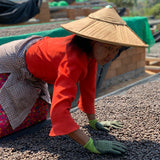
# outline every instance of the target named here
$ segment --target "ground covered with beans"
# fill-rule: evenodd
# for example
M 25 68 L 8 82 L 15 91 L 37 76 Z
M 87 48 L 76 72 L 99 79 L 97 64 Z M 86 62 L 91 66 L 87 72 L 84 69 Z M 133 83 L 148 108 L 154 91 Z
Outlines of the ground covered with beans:
M 122 94 L 106 97 L 104 97 L 96 102 L 95 109 L 96 107 L 97 118 L 99 121 L 110 120 L 117 120 L 122 121 L 124 125 L 122 129 L 118 130 L 112 130 L 108 133 L 101 131 L 95 131 L 88 126 L 88 122 L 85 114 L 78 110 L 72 113 L 72 116 L 75 120 L 81 127 L 83 131 L 94 139 L 98 139 L 113 140 L 119 141 L 127 147 L 127 151 L 124 155 L 116 157 L 111 155 L 97 155 L 89 152 L 84 149 L 80 145 L 76 143 L 67 136 L 49 137 L 48 135 L 51 128 L 51 124 L 50 119 L 44 122 L 37 125 L 16 133 L 10 136 L 5 137 L 0 139 L 0 160 L 70 160 L 117 160 L 160 160 L 160 79 L 158 80 L 135 86 L 130 89 Z M 60 22 L 56 24 L 52 23 L 50 24 L 38 25 L 24 26 L 5 28 L 1 28 L 0 37 L 24 34 L 34 32 L 53 29 L 59 27 L 60 27 Z M 159 49 L 160 43 L 156 43 L 152 48 L 151 46 L 151 52 L 146 54 L 148 56 L 159 57 Z
M 30 33 L 43 31 L 47 30 L 51 30 L 57 28 L 59 28 L 61 23 L 67 23 L 65 22 L 50 22 L 50 23 L 34 24 L 31 25 L 31 24 L 20 26 L 21 25 L 5 27 L 0 28 L 0 37 L 5 37 L 9 36 L 18 35 Z
M 0 139 L 0 159 L 3 160 L 21 160 L 19 159 L 28 160 L 78 160 L 76 159 L 83 160 L 160 160 L 160 92 L 160 77 L 158 80 L 147 82 L 143 84 L 134 86 L 121 94 L 109 96 L 104 97 L 98 100 L 95 105 L 97 116 L 98 121 L 111 120 L 117 120 L 122 121 L 124 125 L 122 129 L 115 130 L 117 129 L 112 130 L 108 133 L 101 131 L 96 131 L 92 129 L 88 126 L 88 122 L 85 114 L 78 110 L 72 113 L 72 116 L 75 120 L 81 127 L 83 131 L 94 139 L 113 140 L 119 141 L 124 144 L 128 148 L 125 154 L 121 156 L 103 155 L 99 155 L 91 153 L 72 140 L 67 136 L 50 137 L 48 136 L 51 126 L 50 120 L 48 120 L 35 126 L 19 132 L 10 136 Z

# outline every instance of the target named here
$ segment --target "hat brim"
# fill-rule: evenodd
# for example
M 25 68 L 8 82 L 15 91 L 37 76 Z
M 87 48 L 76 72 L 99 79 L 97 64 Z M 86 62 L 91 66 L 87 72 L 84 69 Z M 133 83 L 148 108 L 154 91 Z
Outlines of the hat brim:
M 127 25 L 122 25 L 104 22 L 105 21 L 101 21 L 87 17 L 77 20 L 64 24 L 61 25 L 61 28 L 62 27 L 68 31 L 85 38 L 91 39 L 92 40 L 115 45 L 133 47 L 148 47 L 148 45 L 143 42 Z

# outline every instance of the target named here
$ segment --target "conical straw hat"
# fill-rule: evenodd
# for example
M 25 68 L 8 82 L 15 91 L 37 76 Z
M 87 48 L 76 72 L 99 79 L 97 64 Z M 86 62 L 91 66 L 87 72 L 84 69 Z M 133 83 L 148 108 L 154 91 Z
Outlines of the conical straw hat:
M 86 38 L 105 43 L 117 45 L 126 46 L 128 46 L 149 47 L 128 27 L 125 21 L 123 21 L 116 11 L 112 6 L 106 6 L 106 7 L 99 10 L 93 13 L 89 14 L 89 16 L 81 19 L 77 20 L 64 24 L 61 25 L 63 28 L 73 33 L 82 37 Z

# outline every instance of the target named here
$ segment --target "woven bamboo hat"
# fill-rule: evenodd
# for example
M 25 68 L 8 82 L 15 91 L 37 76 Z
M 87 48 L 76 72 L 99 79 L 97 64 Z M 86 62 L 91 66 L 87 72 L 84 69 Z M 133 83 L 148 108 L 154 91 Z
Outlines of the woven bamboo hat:
M 121 19 L 121 18 L 113 7 L 109 5 L 95 12 L 88 15 L 87 17 L 77 20 L 64 24 L 61 25 L 63 28 L 73 33 L 82 37 L 97 41 L 104 43 L 113 44 L 115 45 L 128 46 L 149 47 L 127 26 L 126 22 Z

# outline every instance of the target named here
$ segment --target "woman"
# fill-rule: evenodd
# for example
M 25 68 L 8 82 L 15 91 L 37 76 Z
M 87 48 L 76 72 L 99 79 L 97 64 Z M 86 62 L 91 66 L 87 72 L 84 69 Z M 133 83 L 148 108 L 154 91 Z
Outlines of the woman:
M 104 65 L 114 58 L 122 46 L 134 46 L 147 47 L 147 45 L 143 42 L 129 29 L 125 23 L 111 6 L 107 6 L 107 7 L 93 13 L 88 16 L 88 17 L 62 25 L 62 27 L 75 34 L 68 36 L 59 38 L 41 37 L 35 36 L 22 40 L 16 41 L 0 46 L 1 57 L 0 60 L 0 72 L 10 74 L 7 80 L 1 89 L 0 99 L 0 103 L 6 116 L 7 116 L 9 123 L 13 130 L 22 125 L 30 112 L 37 99 L 40 98 L 49 103 L 50 101 L 46 83 L 54 84 L 54 90 L 52 100 L 50 115 L 52 124 L 52 128 L 50 132 L 49 136 L 67 135 L 88 150 L 94 153 L 101 154 L 111 153 L 114 154 L 123 154 L 126 148 L 121 143 L 103 140 L 94 140 L 81 131 L 76 123 L 72 118 L 70 114 L 70 107 L 76 95 L 78 82 L 81 94 L 78 104 L 78 107 L 88 116 L 89 124 L 93 129 L 108 131 L 110 127 L 114 128 L 118 128 L 122 127 L 121 123 L 117 121 L 109 122 L 111 121 L 98 122 L 95 115 L 94 103 L 96 88 L 96 72 L 97 64 Z

